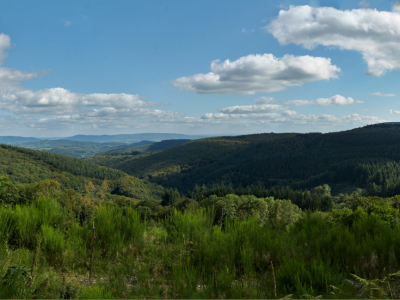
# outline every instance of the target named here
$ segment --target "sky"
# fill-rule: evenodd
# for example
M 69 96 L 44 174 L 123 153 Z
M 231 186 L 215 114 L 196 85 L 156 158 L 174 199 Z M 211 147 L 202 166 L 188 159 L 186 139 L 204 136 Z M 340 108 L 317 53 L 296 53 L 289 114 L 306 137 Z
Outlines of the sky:
M 291 0 L 274 1 L 268 0 L 206 0 L 198 1 L 176 0 L 124 0 L 112 1 L 58 0 L 18 1 L 0 0 L 0 136 L 10 135 L 44 137 L 59 137 L 80 134 L 119 134 L 161 132 L 167 133 L 232 135 L 271 132 L 328 132 L 345 130 L 381 122 L 400 122 L 400 2 L 379 0 Z

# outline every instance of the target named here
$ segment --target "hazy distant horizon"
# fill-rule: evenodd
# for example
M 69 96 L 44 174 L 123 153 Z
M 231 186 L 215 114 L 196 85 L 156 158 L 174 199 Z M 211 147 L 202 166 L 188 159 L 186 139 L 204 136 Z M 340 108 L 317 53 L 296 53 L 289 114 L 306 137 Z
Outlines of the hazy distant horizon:
M 192 134 L 173 132 L 141 132 L 133 133 L 111 134 L 80 134 L 64 136 L 34 136 L 14 135 L 12 137 L 35 138 L 40 139 L 60 139 L 69 138 L 77 136 L 113 136 L 130 135 L 161 134 L 159 135 L 166 134 L 172 134 L 188 136 L 206 136 L 210 137 L 215 136 L 226 136 L 249 135 L 253 134 L 274 133 L 278 134 L 281 133 L 313 133 L 315 132 L 326 133 L 344 131 L 355 129 L 362 127 L 367 125 L 360 126 L 342 130 L 326 131 L 327 132 L 319 131 L 308 131 L 304 132 L 298 131 L 274 132 L 275 131 L 267 132 L 258 132 L 241 134 L 229 133 L 213 134 L 209 133 L 197 134 Z M 384 122 L 380 123 L 372 124 L 370 125 L 389 124 L 396 124 L 400 122 Z M 7 137 L 11 137 L 10 135 L 0 135 L 0 138 Z

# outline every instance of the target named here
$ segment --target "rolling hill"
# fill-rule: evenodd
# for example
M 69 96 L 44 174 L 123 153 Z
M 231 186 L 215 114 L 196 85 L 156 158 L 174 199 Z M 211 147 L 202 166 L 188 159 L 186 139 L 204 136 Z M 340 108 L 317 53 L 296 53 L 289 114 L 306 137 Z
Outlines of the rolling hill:
M 271 133 L 230 137 L 219 137 L 196 140 L 156 153 L 123 161 L 113 167 L 135 176 L 148 178 L 152 181 L 165 186 L 178 188 L 183 193 L 197 185 L 231 184 L 235 186 L 244 186 L 261 183 L 267 187 L 289 185 L 295 188 L 310 188 L 324 183 L 349 185 L 367 189 L 372 194 L 390 195 L 400 193 L 400 126 L 396 124 L 382 124 L 363 127 L 347 131 L 323 134 L 319 133 L 300 134 L 296 133 L 275 134 Z
M 137 143 L 128 147 L 123 148 L 109 151 L 109 152 L 114 153 L 127 153 L 136 151 L 141 152 L 152 152 L 166 150 L 173 147 L 184 144 L 192 140 L 190 139 L 175 139 L 171 140 L 164 140 L 159 142 L 155 142 L 143 141 L 139 143 Z
M 111 142 L 100 143 L 90 142 L 77 141 L 63 140 L 42 140 L 38 141 L 30 142 L 18 144 L 18 146 L 33 149 L 41 150 L 53 153 L 74 157 L 81 158 L 86 158 L 91 157 L 95 155 L 113 150 L 118 149 L 124 148 L 131 145 L 125 143 Z
M 162 187 L 128 175 L 121 171 L 99 166 L 89 161 L 51 153 L 43 151 L 35 150 L 2 144 L 0 144 L 0 176 L 5 176 L 11 179 L 13 183 L 20 184 L 27 184 L 37 182 L 48 179 L 52 179 L 60 182 L 62 189 L 73 189 L 79 192 L 83 190 L 87 181 L 91 181 L 95 184 L 101 184 L 101 182 L 107 179 L 111 187 L 122 195 L 138 199 L 146 199 L 148 198 L 159 199 L 163 191 Z
M 192 140 L 184 139 L 179 140 L 166 140 L 159 142 L 152 142 L 144 141 L 137 143 L 138 145 L 115 150 L 105 153 L 100 154 L 90 158 L 90 162 L 91 161 L 96 164 L 107 167 L 118 169 L 119 165 L 122 165 L 131 160 L 147 156 L 153 152 L 165 150 L 180 145 L 187 143 Z

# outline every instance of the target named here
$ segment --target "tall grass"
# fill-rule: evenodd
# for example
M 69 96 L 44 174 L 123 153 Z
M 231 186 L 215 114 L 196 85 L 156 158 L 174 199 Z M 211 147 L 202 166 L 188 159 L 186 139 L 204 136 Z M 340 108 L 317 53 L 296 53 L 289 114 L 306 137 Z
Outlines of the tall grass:
M 122 208 L 114 205 L 100 206 L 83 225 L 52 199 L 43 198 L 30 205 L 0 208 L 0 274 L 3 283 L 9 268 L 18 265 L 30 272 L 31 265 L 38 265 L 30 288 L 22 281 L 15 281 L 16 290 L 2 283 L 0 297 L 77 298 L 274 298 L 291 294 L 295 297 L 331 296 L 330 284 L 345 291 L 349 297 L 357 296 L 357 288 L 353 291 L 347 279 L 352 279 L 351 273 L 366 279 L 382 278 L 400 269 L 400 226 L 383 220 L 375 214 L 366 215 L 347 225 L 333 224 L 328 215 L 319 213 L 304 213 L 301 219 L 288 227 L 286 221 L 279 226 L 277 217 L 260 225 L 260 218 L 256 216 L 215 221 L 215 211 L 202 208 L 183 211 L 174 211 L 170 216 L 158 221 L 141 219 L 137 211 L 129 207 Z M 93 242 L 93 224 L 96 228 L 93 252 L 93 266 L 89 264 Z M 33 263 L 36 243 L 38 237 L 37 262 Z M 89 271 L 92 266 L 93 278 L 89 283 Z

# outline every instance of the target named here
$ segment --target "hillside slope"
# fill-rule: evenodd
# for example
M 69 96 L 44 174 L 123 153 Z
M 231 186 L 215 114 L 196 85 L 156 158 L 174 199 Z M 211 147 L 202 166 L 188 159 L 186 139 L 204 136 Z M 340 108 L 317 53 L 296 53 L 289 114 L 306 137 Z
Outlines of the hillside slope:
M 174 139 L 172 140 L 164 140 L 159 142 L 155 142 L 143 141 L 142 142 L 133 144 L 129 147 L 127 147 L 119 149 L 108 151 L 114 154 L 115 153 L 119 153 L 123 154 L 136 151 L 141 152 L 152 152 L 166 150 L 173 147 L 184 144 L 192 140 L 188 139 Z
M 107 152 L 118 149 L 125 148 L 131 145 L 125 143 L 109 142 L 100 143 L 90 142 L 77 141 L 63 140 L 42 140 L 38 141 L 30 142 L 18 144 L 18 146 L 26 148 L 46 151 L 52 153 L 64 155 L 73 157 L 82 158 L 87 158 L 102 153 Z
M 91 181 L 95 184 L 101 184 L 101 182 L 107 179 L 110 186 L 119 191 L 124 191 L 119 194 L 139 199 L 154 198 L 160 198 L 163 189 L 159 186 L 128 175 L 121 171 L 99 166 L 89 161 L 41 151 L 0 144 L 0 176 L 5 176 L 11 179 L 14 183 L 27 184 L 37 182 L 48 179 L 52 179 L 61 183 L 62 189 L 73 189 L 79 192 L 83 190 L 87 181 Z
M 163 151 L 144 157 L 129 160 L 114 166 L 119 169 L 130 174 L 143 177 L 148 176 L 154 182 L 167 186 L 179 188 L 182 192 L 202 184 L 211 185 L 220 183 L 246 186 L 253 184 L 261 183 L 268 187 L 273 186 L 291 185 L 295 188 L 309 188 L 323 183 L 338 184 L 347 184 L 368 189 L 371 193 L 387 195 L 400 193 L 400 125 L 375 125 L 342 132 L 323 134 L 319 133 L 299 134 L 262 134 L 232 137 L 220 137 L 197 140 Z
M 136 159 L 148 156 L 153 152 L 165 150 L 169 149 L 173 147 L 187 143 L 192 140 L 184 139 L 180 139 L 176 140 L 166 140 L 159 142 L 152 143 L 154 142 L 143 141 L 134 146 L 115 150 L 97 155 L 88 159 L 90 161 L 96 164 L 103 166 L 118 169 L 121 164 L 121 166 L 133 159 Z

